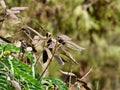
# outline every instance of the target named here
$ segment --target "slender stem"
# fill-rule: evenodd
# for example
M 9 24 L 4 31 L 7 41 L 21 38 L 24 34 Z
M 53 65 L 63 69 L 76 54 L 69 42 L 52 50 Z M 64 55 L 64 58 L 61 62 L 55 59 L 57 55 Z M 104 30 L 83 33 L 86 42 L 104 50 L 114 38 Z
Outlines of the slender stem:
M 79 79 L 82 80 L 86 77 L 88 76 L 88 74 L 92 71 L 92 67 L 82 78 Z
M 71 86 L 71 80 L 72 78 L 70 74 L 69 79 L 69 89 Z M 72 73 L 72 61 L 70 64 L 69 70 L 70 68 L 70 73 Z
M 12 42 L 8 40 L 0 35 L 0 39 L 1 39 L 6 42 L 9 43 L 10 43 Z
M 28 26 L 26 28 L 37 34 L 41 39 L 45 39 L 42 35 L 32 28 Z

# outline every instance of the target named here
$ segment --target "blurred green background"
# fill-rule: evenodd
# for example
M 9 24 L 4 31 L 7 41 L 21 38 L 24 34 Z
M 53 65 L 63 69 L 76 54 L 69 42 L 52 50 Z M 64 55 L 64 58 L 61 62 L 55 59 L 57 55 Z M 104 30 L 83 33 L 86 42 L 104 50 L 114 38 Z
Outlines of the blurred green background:
M 81 65 L 76 66 L 74 63 L 71 70 L 80 77 L 82 76 L 89 71 L 90 67 L 92 70 L 88 76 L 86 77 L 86 81 L 93 89 L 94 90 L 120 90 L 120 0 L 5 0 L 8 8 L 21 6 L 25 6 L 29 7 L 27 11 L 22 11 L 18 16 L 19 18 L 22 22 L 22 24 L 12 25 L 14 24 L 11 25 L 9 20 L 7 20 L 3 23 L 7 24 L 5 26 L 3 25 L 2 29 L 0 32 L 1 35 L 11 40 L 23 39 L 26 36 L 20 34 L 19 31 L 20 28 L 25 25 L 28 25 L 35 29 L 44 34 L 40 29 L 39 24 L 38 26 L 35 22 L 39 23 L 41 25 L 55 36 L 58 34 L 63 34 L 67 35 L 72 38 L 73 42 L 74 42 L 87 49 L 81 52 L 72 52 L 72 53 L 75 58 L 80 64 Z M 65 66 L 57 65 L 57 61 L 53 61 L 51 65 L 49 69 L 51 69 L 49 73 L 51 77 L 55 77 L 63 79 L 61 73 L 60 75 L 59 69 L 65 70 L 69 70 L 69 63 L 65 64 Z

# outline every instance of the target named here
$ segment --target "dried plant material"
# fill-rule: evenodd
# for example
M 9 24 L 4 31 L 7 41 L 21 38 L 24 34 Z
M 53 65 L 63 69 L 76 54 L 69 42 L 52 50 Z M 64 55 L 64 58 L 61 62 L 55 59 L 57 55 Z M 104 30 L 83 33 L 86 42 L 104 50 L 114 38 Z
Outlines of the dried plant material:
M 46 37 L 51 37 L 51 33 L 49 32 L 47 32 L 46 35 Z
M 81 85 L 87 90 L 92 90 L 86 85 Z
M 20 84 L 16 81 L 15 80 L 11 80 L 11 85 L 17 90 L 21 90 Z
M 40 38 L 39 36 L 35 35 L 33 39 L 32 44 L 35 45 L 39 42 Z
M 20 11 L 11 11 L 15 14 L 21 13 L 20 12 Z
M 64 63 L 61 57 L 60 56 L 55 54 L 54 57 L 60 65 L 64 65 Z
M 82 78 L 79 79 L 82 80 L 87 76 L 88 76 L 88 74 L 92 71 L 92 67 Z
M 76 77 L 76 75 L 75 74 L 71 72 L 67 72 L 60 70 L 61 73 L 68 76 L 72 76 Z
M 59 38 L 57 39 L 62 39 L 64 41 L 68 41 L 73 40 L 71 38 L 65 35 L 61 35 L 57 37 Z
M 77 77 L 77 81 L 81 83 L 82 84 L 87 85 L 87 83 L 86 82 L 81 80 L 78 78 Z
M 52 58 L 52 54 L 50 50 L 47 48 L 45 48 L 46 51 L 48 55 L 48 58 L 51 59 Z
M 65 55 L 76 64 L 78 64 L 78 63 L 73 57 L 70 53 L 64 50 L 61 50 L 64 52 L 64 56 Z
M 12 7 L 11 10 L 14 11 L 19 11 L 28 9 L 28 7 Z
M 49 49 L 51 49 L 55 48 L 56 41 L 55 43 L 54 39 L 50 39 L 47 41 L 47 45 Z
M 43 63 L 46 63 L 48 59 L 50 59 L 52 56 L 52 54 L 48 48 L 45 48 L 43 51 Z
M 70 41 L 72 39 L 65 35 L 61 35 L 57 37 L 57 41 L 60 43 L 64 45 L 65 43 L 65 41 Z
M 12 42 L 8 40 L 2 36 L 0 36 L 0 40 L 1 39 L 6 42 L 9 43 L 10 43 Z
M 22 53 L 24 53 L 27 47 L 27 43 L 23 40 L 20 40 L 21 44 L 21 49 Z
M 28 26 L 23 29 L 27 29 L 30 30 L 36 34 L 42 39 L 46 39 L 46 38 L 42 36 L 42 35 L 32 28 Z
M 7 6 L 6 5 L 4 0 L 0 0 L 0 3 L 3 9 L 4 10 L 5 10 Z
M 81 83 L 83 88 L 87 90 L 91 90 L 87 85 L 87 83 L 86 82 L 81 80 L 78 78 L 77 77 L 77 81 Z
M 65 46 L 74 50 L 81 51 L 85 49 L 85 48 L 82 47 L 70 41 L 66 41 L 66 43 L 67 45 Z
M 14 14 L 12 10 L 8 9 L 7 10 L 7 14 L 13 19 L 18 20 L 18 17 Z

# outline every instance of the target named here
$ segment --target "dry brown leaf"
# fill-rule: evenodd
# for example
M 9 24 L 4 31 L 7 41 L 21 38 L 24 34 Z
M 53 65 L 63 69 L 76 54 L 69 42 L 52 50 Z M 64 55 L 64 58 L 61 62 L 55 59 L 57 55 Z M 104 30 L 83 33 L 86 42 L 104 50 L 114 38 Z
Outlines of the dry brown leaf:
M 11 11 L 15 14 L 21 13 L 20 12 L 20 11 Z
M 71 38 L 65 35 L 61 35 L 57 37 L 59 38 L 57 39 L 61 39 L 65 41 L 68 41 L 73 40 Z
M 54 57 L 60 65 L 64 65 L 64 63 L 62 59 L 59 55 L 55 54 Z
M 19 11 L 28 9 L 28 7 L 12 7 L 11 10 L 14 11 Z
M 35 35 L 33 39 L 32 44 L 35 45 L 39 42 L 40 38 L 39 36 Z
M 66 47 L 70 48 L 74 50 L 81 51 L 85 49 L 85 48 L 82 47 L 70 41 L 66 41 Z
M 48 58 L 51 59 L 52 58 L 52 54 L 50 50 L 47 48 L 45 48 L 46 51 L 48 55 Z
M 88 74 L 92 71 L 92 67 L 85 75 L 80 78 L 80 80 L 81 80 L 88 76 Z
M 28 26 L 23 29 L 25 29 L 30 30 L 35 33 L 41 38 L 39 39 L 47 39 L 44 37 L 34 29 Z
M 13 19 L 18 20 L 18 17 L 14 14 L 12 10 L 8 9 L 7 10 L 7 14 Z
M 3 9 L 5 10 L 7 6 L 6 5 L 4 0 L 0 0 L 0 3 Z
M 56 42 L 55 44 L 54 38 L 53 40 L 52 38 L 50 43 L 48 43 L 48 48 L 52 48 L 51 49 L 55 48 Z
M 68 76 L 72 76 L 76 77 L 76 75 L 75 74 L 71 72 L 67 72 L 60 70 L 61 73 Z

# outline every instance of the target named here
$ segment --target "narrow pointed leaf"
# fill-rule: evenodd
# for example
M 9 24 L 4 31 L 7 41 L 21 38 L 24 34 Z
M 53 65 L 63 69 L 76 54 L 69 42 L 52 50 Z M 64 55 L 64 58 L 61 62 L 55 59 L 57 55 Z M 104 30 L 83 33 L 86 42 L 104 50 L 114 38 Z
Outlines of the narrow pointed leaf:
M 64 65 L 64 63 L 61 57 L 55 54 L 54 57 L 60 65 Z
M 70 53 L 64 50 L 63 49 L 64 55 L 65 55 L 76 64 L 78 64 L 78 63 L 73 57 Z
M 65 35 L 61 35 L 59 36 L 58 37 L 58 38 L 63 40 L 66 41 L 70 41 L 71 39 L 71 38 Z
M 7 9 L 7 14 L 12 18 L 16 20 L 18 20 L 18 17 L 9 9 Z
M 3 9 L 5 10 L 6 9 L 6 5 L 4 0 L 0 0 L 0 3 Z
M 65 75 L 77 77 L 76 76 L 75 74 L 71 72 L 67 72 L 60 70 L 61 73 Z
M 81 51 L 85 49 L 85 48 L 82 47 L 70 41 L 66 41 L 67 47 L 73 49 L 74 50 Z
M 25 10 L 29 8 L 27 7 L 12 7 L 11 10 L 16 11 Z

